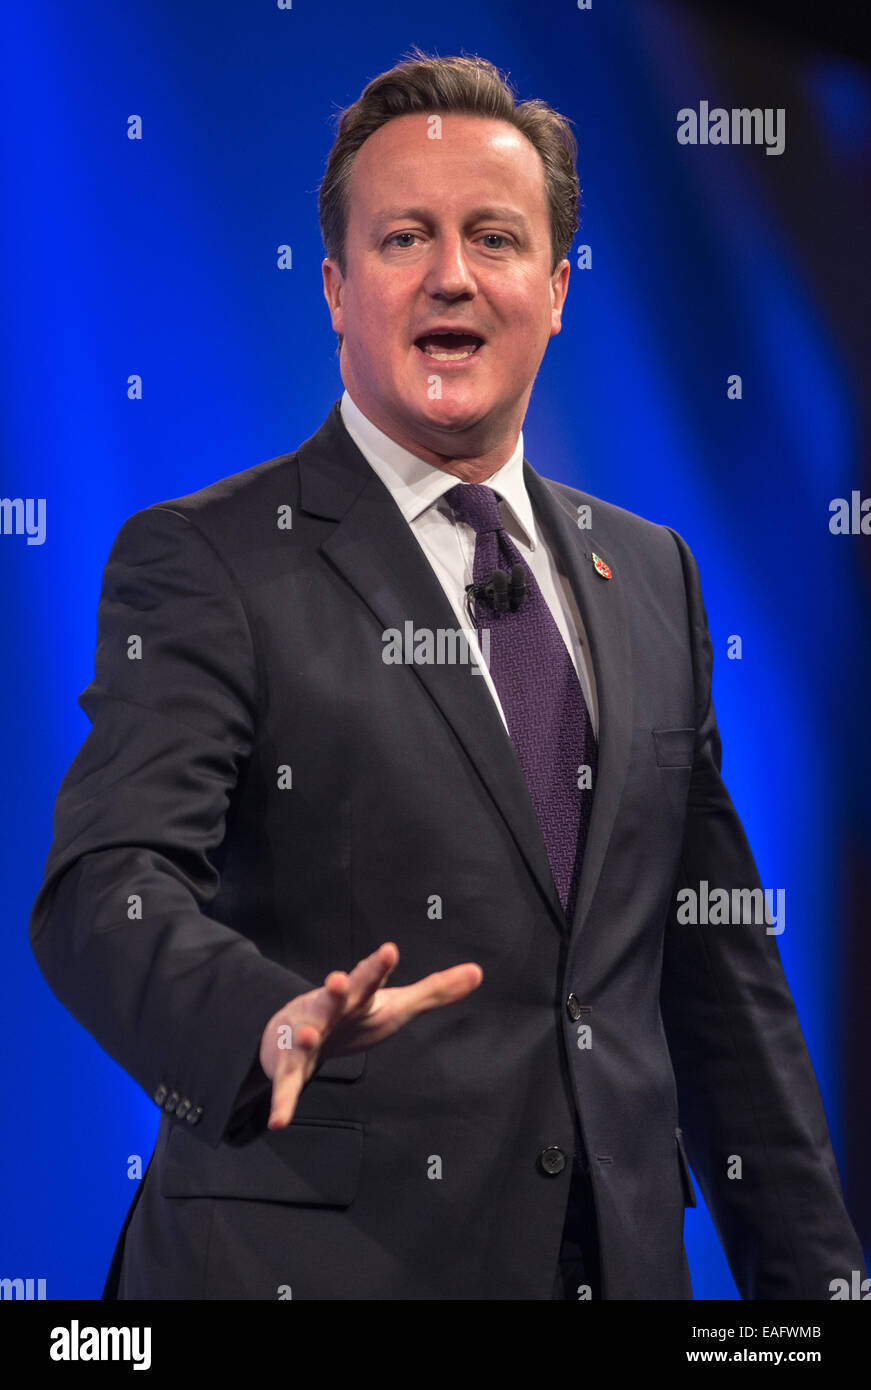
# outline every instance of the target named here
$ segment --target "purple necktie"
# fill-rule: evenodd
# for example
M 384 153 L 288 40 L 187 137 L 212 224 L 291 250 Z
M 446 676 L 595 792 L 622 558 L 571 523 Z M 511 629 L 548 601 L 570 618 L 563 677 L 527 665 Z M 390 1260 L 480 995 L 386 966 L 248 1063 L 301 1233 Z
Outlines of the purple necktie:
M 554 880 L 569 923 L 572 919 L 595 784 L 597 744 L 580 682 L 556 622 L 530 569 L 526 566 L 526 591 L 518 610 L 499 612 L 481 595 L 475 601 L 475 621 L 486 661 L 487 653 L 485 630 L 489 630 L 489 670 L 503 709 L 514 748 L 522 768 L 543 835 Z M 484 586 L 498 568 L 510 574 L 514 565 L 525 563 L 501 523 L 498 497 L 490 487 L 474 484 L 457 484 L 444 494 L 456 516 L 475 530 L 474 584 Z

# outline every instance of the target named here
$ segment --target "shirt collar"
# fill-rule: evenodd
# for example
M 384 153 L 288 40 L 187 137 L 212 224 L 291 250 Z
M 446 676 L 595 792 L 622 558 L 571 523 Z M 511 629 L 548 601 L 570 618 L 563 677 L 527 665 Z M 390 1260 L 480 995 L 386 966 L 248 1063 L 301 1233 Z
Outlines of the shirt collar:
M 343 422 L 355 444 L 392 495 L 406 520 L 411 523 L 432 506 L 460 480 L 399 445 L 368 419 L 345 390 L 339 404 Z M 521 430 L 510 458 L 485 481 L 505 502 L 525 534 L 531 549 L 536 548 L 537 536 L 532 507 L 523 476 L 523 435 Z

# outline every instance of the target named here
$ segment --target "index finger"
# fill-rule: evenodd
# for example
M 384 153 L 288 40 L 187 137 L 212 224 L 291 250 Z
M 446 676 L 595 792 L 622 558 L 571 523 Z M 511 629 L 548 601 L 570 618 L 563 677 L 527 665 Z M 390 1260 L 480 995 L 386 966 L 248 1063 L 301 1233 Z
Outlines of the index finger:
M 397 1002 L 409 1018 L 417 1014 L 458 1001 L 480 986 L 483 979 L 483 970 L 477 963 L 467 962 L 429 975 L 410 985 L 396 989 Z

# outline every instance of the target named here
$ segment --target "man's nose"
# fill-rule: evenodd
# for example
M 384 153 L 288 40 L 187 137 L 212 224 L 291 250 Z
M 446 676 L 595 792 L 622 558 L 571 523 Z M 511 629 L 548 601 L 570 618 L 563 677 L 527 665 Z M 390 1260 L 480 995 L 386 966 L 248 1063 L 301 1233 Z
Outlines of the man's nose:
M 476 284 L 469 261 L 468 248 L 462 235 L 458 233 L 447 233 L 434 239 L 427 266 L 425 286 L 430 295 L 455 298 L 463 294 L 475 294 Z

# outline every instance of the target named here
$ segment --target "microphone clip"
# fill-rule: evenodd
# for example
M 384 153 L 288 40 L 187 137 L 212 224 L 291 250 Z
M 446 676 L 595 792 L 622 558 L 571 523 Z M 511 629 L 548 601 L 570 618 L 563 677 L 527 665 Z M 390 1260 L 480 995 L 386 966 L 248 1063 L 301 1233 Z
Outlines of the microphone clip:
M 496 569 L 490 579 L 481 584 L 472 583 L 465 586 L 468 604 L 482 598 L 496 615 L 519 611 L 525 597 L 527 569 L 524 564 L 518 563 L 512 566 L 510 576 L 504 569 Z

